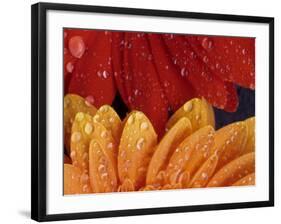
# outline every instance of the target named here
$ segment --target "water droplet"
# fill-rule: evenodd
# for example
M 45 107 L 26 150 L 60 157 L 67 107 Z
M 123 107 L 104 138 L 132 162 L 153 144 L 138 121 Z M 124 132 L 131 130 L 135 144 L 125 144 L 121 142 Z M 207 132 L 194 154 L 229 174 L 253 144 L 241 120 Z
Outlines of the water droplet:
M 241 52 L 242 52 L 243 55 L 247 54 L 246 53 L 246 49 L 243 48 Z
M 76 151 L 72 150 L 70 154 L 71 159 L 74 160 L 75 160 L 76 156 Z
M 210 38 L 206 37 L 204 37 L 201 44 L 202 44 L 202 46 L 204 49 L 209 51 L 210 50 L 213 48 L 213 42 Z
M 72 72 L 74 68 L 74 64 L 73 66 L 72 62 L 68 62 L 66 65 L 66 68 L 67 72 L 72 73 Z
M 189 102 L 183 105 L 185 106 L 183 108 L 185 112 L 190 112 L 192 110 L 193 106 L 191 102 Z
M 87 123 L 86 124 L 84 130 L 86 134 L 90 135 L 93 129 L 93 127 L 89 122 Z
M 101 173 L 105 173 L 106 172 L 106 168 L 104 164 L 100 164 L 98 167 L 98 171 Z
M 103 71 L 102 75 L 104 79 L 105 79 L 109 77 L 109 73 L 107 71 Z
M 75 117 L 76 120 L 80 122 L 84 119 L 84 113 L 80 112 L 78 112 Z
M 140 129 L 143 130 L 147 130 L 148 128 L 148 123 L 146 122 L 142 122 L 140 126 Z
M 114 117 L 110 117 L 109 120 L 110 123 L 114 123 L 115 119 L 114 121 Z
M 71 38 L 70 38 L 68 43 L 68 47 L 70 51 L 70 52 L 73 56 L 77 58 L 81 58 L 82 57 L 84 53 L 86 48 L 85 45 L 85 44 L 82 37 L 80 36 L 75 36 Z
M 104 131 L 102 131 L 100 136 L 103 138 L 107 137 L 107 133 L 104 129 Z
M 100 121 L 100 117 L 97 113 L 93 118 L 94 123 L 95 122 L 99 122 Z
M 74 132 L 71 136 L 71 141 L 74 142 L 79 142 L 81 138 L 81 133 L 79 132 Z
M 140 150 L 141 150 L 145 142 L 144 138 L 139 138 L 141 139 L 138 139 L 136 146 L 137 149 Z
M 134 95 L 137 96 L 139 91 L 140 90 L 136 89 L 134 91 Z
M 206 56 L 203 57 L 203 62 L 207 63 L 209 60 L 210 59 Z
M 201 176 L 203 179 L 207 179 L 208 176 L 207 173 L 203 172 L 201 175 Z
M 100 109 L 100 110 L 102 113 L 106 113 L 108 111 L 108 107 L 106 106 L 102 106 Z
M 85 104 L 88 106 L 92 106 L 94 104 L 94 100 L 95 101 L 93 96 L 91 95 L 90 95 L 86 97 L 85 100 Z
M 102 71 L 97 71 L 97 76 L 101 78 L 103 74 L 102 75 Z
M 181 76 L 184 77 L 188 75 L 188 72 L 186 68 L 182 68 L 181 71 Z
M 113 147 L 113 143 L 111 142 L 109 143 L 108 143 L 107 147 L 108 149 L 112 149 Z

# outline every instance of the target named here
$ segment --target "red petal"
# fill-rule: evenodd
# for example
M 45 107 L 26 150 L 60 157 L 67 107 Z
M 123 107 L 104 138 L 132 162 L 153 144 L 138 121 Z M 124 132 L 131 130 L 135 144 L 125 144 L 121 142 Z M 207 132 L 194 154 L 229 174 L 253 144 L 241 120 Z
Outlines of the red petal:
M 167 48 L 162 39 L 160 34 L 149 34 L 148 36 L 153 57 L 153 61 L 157 70 L 161 84 L 164 90 L 166 96 L 173 111 L 175 111 L 187 101 L 193 97 L 194 97 L 194 91 L 192 85 L 185 79 L 187 78 L 182 77 L 180 73 L 180 69 L 173 64 L 176 63 L 172 61 L 170 56 L 166 48 Z M 150 55 L 150 56 L 152 60 L 152 56 Z
M 91 39 L 87 40 L 86 47 L 87 49 L 84 54 L 82 58 L 78 60 L 75 66 L 72 77 L 70 81 L 68 92 L 78 94 L 83 97 L 87 97 L 93 99 L 93 102 L 96 107 L 106 104 L 111 104 L 115 96 L 115 88 L 112 76 L 111 59 L 111 33 L 106 32 L 102 31 L 94 31 L 95 35 L 91 35 Z
M 126 105 L 130 105 L 128 103 L 128 95 L 124 82 L 125 82 L 124 65 L 124 32 L 112 32 L 112 55 L 113 61 L 112 59 L 113 71 L 115 83 L 122 98 Z
M 70 80 L 75 66 L 78 59 L 72 55 L 69 49 L 69 44 L 70 40 L 74 38 L 79 37 L 81 38 L 83 42 L 87 44 L 88 40 L 94 35 L 94 31 L 89 30 L 73 29 L 64 29 L 64 86 L 65 92 L 67 92 L 69 85 Z
M 137 109 L 143 111 L 148 117 L 151 121 L 155 129 L 161 137 L 164 132 L 165 128 L 165 124 L 168 118 L 168 103 L 163 90 L 159 81 L 156 69 L 152 60 L 151 59 L 151 52 L 149 49 L 149 42 L 148 44 L 147 34 L 141 33 L 126 33 L 125 36 L 124 69 L 127 79 L 125 83 L 128 93 L 128 102 L 130 106 L 130 109 Z
M 190 42 L 192 47 L 199 56 L 208 66 L 213 72 L 224 80 L 227 81 L 236 83 L 244 87 L 254 89 L 255 83 L 255 38 L 229 37 L 221 37 L 199 36 L 190 36 L 186 35 L 186 39 Z
M 203 96 L 214 106 L 222 109 L 226 106 L 228 98 L 228 93 L 226 85 L 220 78 L 213 74 L 207 66 L 198 58 L 196 54 L 192 49 L 189 43 L 185 39 L 183 35 L 175 35 L 164 35 L 163 37 L 171 55 L 173 59 L 177 61 L 177 64 L 181 70 L 181 74 L 191 83 L 196 91 L 198 96 Z

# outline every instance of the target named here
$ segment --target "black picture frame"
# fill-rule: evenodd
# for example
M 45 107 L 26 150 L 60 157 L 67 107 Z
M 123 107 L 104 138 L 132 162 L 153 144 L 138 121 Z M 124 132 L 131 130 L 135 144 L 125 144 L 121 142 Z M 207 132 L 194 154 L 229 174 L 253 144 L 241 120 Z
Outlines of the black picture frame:
M 263 17 L 202 13 L 175 11 L 169 11 L 145 9 L 110 7 L 67 4 L 45 3 L 38 3 L 31 6 L 32 14 L 31 23 L 32 27 L 31 34 L 31 47 L 32 71 L 31 110 L 32 141 L 31 170 L 32 177 L 31 188 L 31 193 L 32 197 L 31 204 L 31 218 L 38 221 L 47 221 L 77 219 L 124 216 L 185 212 L 214 210 L 246 208 L 274 206 L 274 18 L 268 17 Z M 50 215 L 46 214 L 46 139 L 46 130 L 48 123 L 46 111 L 46 48 L 46 12 L 49 10 L 57 10 L 81 12 L 95 12 L 117 14 L 152 16 L 158 17 L 187 18 L 242 22 L 249 22 L 269 24 L 269 84 L 269 166 L 269 201 L 263 201 L 204 205 L 154 208 L 144 209 L 121 210 L 94 212 L 79 213 L 59 214 Z

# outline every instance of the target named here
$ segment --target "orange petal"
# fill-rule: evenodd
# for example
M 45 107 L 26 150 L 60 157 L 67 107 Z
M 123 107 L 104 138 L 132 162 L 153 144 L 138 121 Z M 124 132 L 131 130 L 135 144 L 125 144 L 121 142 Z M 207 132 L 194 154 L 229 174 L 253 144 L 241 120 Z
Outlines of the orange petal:
M 255 185 L 255 173 L 250 173 L 252 174 L 249 174 L 246 176 L 235 182 L 232 186 L 244 186 L 251 185 Z
M 247 131 L 246 127 L 245 122 L 236 122 L 231 124 L 230 124 L 216 131 L 215 136 L 215 143 L 212 149 L 212 154 L 215 153 L 218 155 L 219 159 L 216 170 L 220 169 L 223 166 L 232 160 L 236 158 L 242 154 L 244 150 L 247 138 Z
M 191 123 L 193 132 L 205 126 L 210 125 L 213 127 L 215 126 L 215 122 L 214 113 L 212 106 L 208 104 L 206 100 L 202 98 L 202 99 L 195 98 L 187 102 L 172 115 L 168 121 L 166 125 L 166 126 L 169 130 L 180 118 L 185 117 L 189 119 Z
M 109 131 L 110 131 L 116 143 L 119 144 L 119 140 L 121 135 L 122 127 L 121 121 L 119 116 L 118 115 L 112 107 L 108 105 L 102 105 L 104 106 L 100 107 L 96 113 L 95 118 L 96 119 Z
M 102 139 L 96 140 L 98 139 L 93 139 L 90 144 L 89 153 L 89 167 L 90 181 L 93 192 L 97 193 L 106 192 L 114 192 L 117 190 L 117 186 L 118 182 L 117 177 L 116 162 L 111 160 L 113 159 L 107 154 L 110 154 L 109 150 L 113 150 L 105 147 L 104 144 L 100 144 L 100 141 L 104 141 Z
M 214 154 L 208 158 L 203 164 L 200 168 L 195 174 L 189 184 L 189 187 L 194 188 L 198 188 L 205 187 L 209 181 L 215 171 L 216 166 L 218 161 L 218 156 L 215 154 Z
M 81 170 L 79 168 L 69 164 L 64 164 L 64 194 L 75 194 L 90 193 L 91 191 L 89 184 L 88 176 L 87 174 L 83 174 Z
M 157 141 L 157 136 L 154 130 L 152 125 L 147 117 L 142 113 L 138 111 L 134 111 L 130 113 L 130 114 L 125 124 L 121 137 L 119 146 L 118 163 L 118 171 L 121 184 L 123 184 L 127 178 L 132 182 L 135 190 L 137 190 L 145 185 L 145 181 L 147 169 Z
M 92 137 L 92 133 L 94 129 L 93 125 L 92 116 L 89 115 L 81 112 L 80 112 L 76 114 L 72 127 L 71 142 L 71 151 L 70 156 L 73 162 L 73 165 L 78 167 L 84 172 L 88 172 L 89 156 L 88 154 L 89 150 L 89 144 Z
M 167 178 L 169 183 L 173 185 L 177 183 L 181 173 L 186 172 L 186 176 L 192 177 L 197 170 L 198 170 L 202 163 L 203 163 L 208 159 L 210 152 L 211 147 L 213 146 L 214 130 L 212 126 L 205 126 L 194 133 L 185 139 L 183 141 L 177 148 L 171 157 L 168 165 L 166 171 Z M 183 183 L 184 188 L 188 183 Z
M 251 117 L 246 120 L 245 121 L 246 126 L 248 131 L 246 132 L 248 133 L 247 140 L 245 147 L 244 153 L 246 154 L 247 153 L 255 151 L 255 117 Z
M 213 177 L 208 184 L 207 187 L 215 187 L 226 186 L 230 186 L 240 179 L 251 173 L 255 171 L 255 153 L 253 152 L 241 156 L 234 160 L 229 163 L 220 169 Z
M 68 154 L 70 154 L 70 140 L 72 124 L 74 120 L 75 116 L 78 112 L 82 112 L 90 115 L 94 115 L 96 113 L 97 109 L 87 101 L 83 98 L 78 95 L 72 94 L 68 94 L 64 96 L 64 143 L 67 150 Z
M 147 172 L 146 183 L 148 185 L 155 185 L 159 184 L 157 178 L 158 175 L 160 171 L 165 169 L 167 164 L 170 157 L 173 153 L 178 145 L 189 135 L 190 135 L 192 131 L 192 127 L 190 122 L 188 118 L 183 117 L 168 131 L 157 146 L 150 162 L 149 167 Z

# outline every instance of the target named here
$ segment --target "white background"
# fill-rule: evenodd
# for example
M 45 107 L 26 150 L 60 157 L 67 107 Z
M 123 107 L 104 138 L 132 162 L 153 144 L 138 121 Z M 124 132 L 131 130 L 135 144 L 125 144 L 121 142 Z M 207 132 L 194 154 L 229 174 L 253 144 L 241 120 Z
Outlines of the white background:
M 248 23 L 235 23 L 199 20 L 154 18 L 119 15 L 74 13 L 53 11 L 48 11 L 47 16 L 47 90 L 48 95 L 47 100 L 47 113 L 49 122 L 47 133 L 47 214 L 84 212 L 108 210 L 159 207 L 167 206 L 167 207 L 191 205 L 229 203 L 233 202 L 258 201 L 268 200 L 268 149 L 268 137 L 263 134 L 268 132 L 268 79 L 264 79 L 264 75 L 268 73 L 268 25 Z M 63 49 L 62 34 L 63 27 L 76 27 L 80 28 L 81 26 L 94 29 L 127 30 L 135 30 L 165 32 L 182 33 L 190 33 L 216 35 L 252 36 L 256 37 L 255 43 L 256 49 L 256 94 L 257 99 L 256 106 L 256 185 L 251 187 L 239 188 L 202 189 L 179 191 L 140 192 L 105 194 L 96 194 L 64 197 L 63 194 L 62 154 L 57 153 L 63 148 L 63 138 L 62 134 L 63 126 L 62 116 L 57 115 L 63 114 L 62 107 L 63 109 L 62 100 L 57 100 L 63 98 L 62 83 L 63 79 L 62 72 L 63 61 L 61 55 L 61 49 Z
M 30 4 L 36 1 L 6 1 L 1 4 L 0 21 L 1 28 L 0 35 L 0 127 L 0 204 L 0 223 L 35 223 L 29 219 L 30 213 Z M 133 7 L 178 10 L 219 13 L 271 16 L 276 17 L 275 24 L 276 32 L 275 39 L 276 63 L 275 72 L 276 76 L 275 81 L 276 91 L 275 95 L 276 101 L 276 108 L 275 113 L 280 115 L 281 109 L 277 101 L 281 93 L 277 87 L 280 82 L 278 75 L 280 71 L 280 36 L 279 22 L 281 18 L 280 13 L 280 6 L 278 6 L 278 1 L 255 1 L 235 0 L 229 1 L 221 0 L 204 1 L 198 0 L 194 1 L 180 0 L 165 1 L 149 0 L 105 0 L 93 1 L 79 0 L 81 1 L 70 0 L 66 1 L 60 0 L 61 2 L 78 3 L 114 6 Z M 281 144 L 279 135 L 281 125 L 279 117 L 276 116 L 275 121 L 276 142 L 275 146 L 276 150 L 275 156 L 276 160 L 276 204 L 275 208 L 266 208 L 220 211 L 202 212 L 178 214 L 112 218 L 93 220 L 62 222 L 61 223 L 142 223 L 148 222 L 167 223 L 177 222 L 192 223 L 245 223 L 249 222 L 254 223 L 265 223 L 274 220 L 272 223 L 277 223 L 277 218 L 280 218 L 281 207 L 280 202 L 280 173 L 279 171 L 281 167 L 277 160 L 281 155 L 279 151 Z

